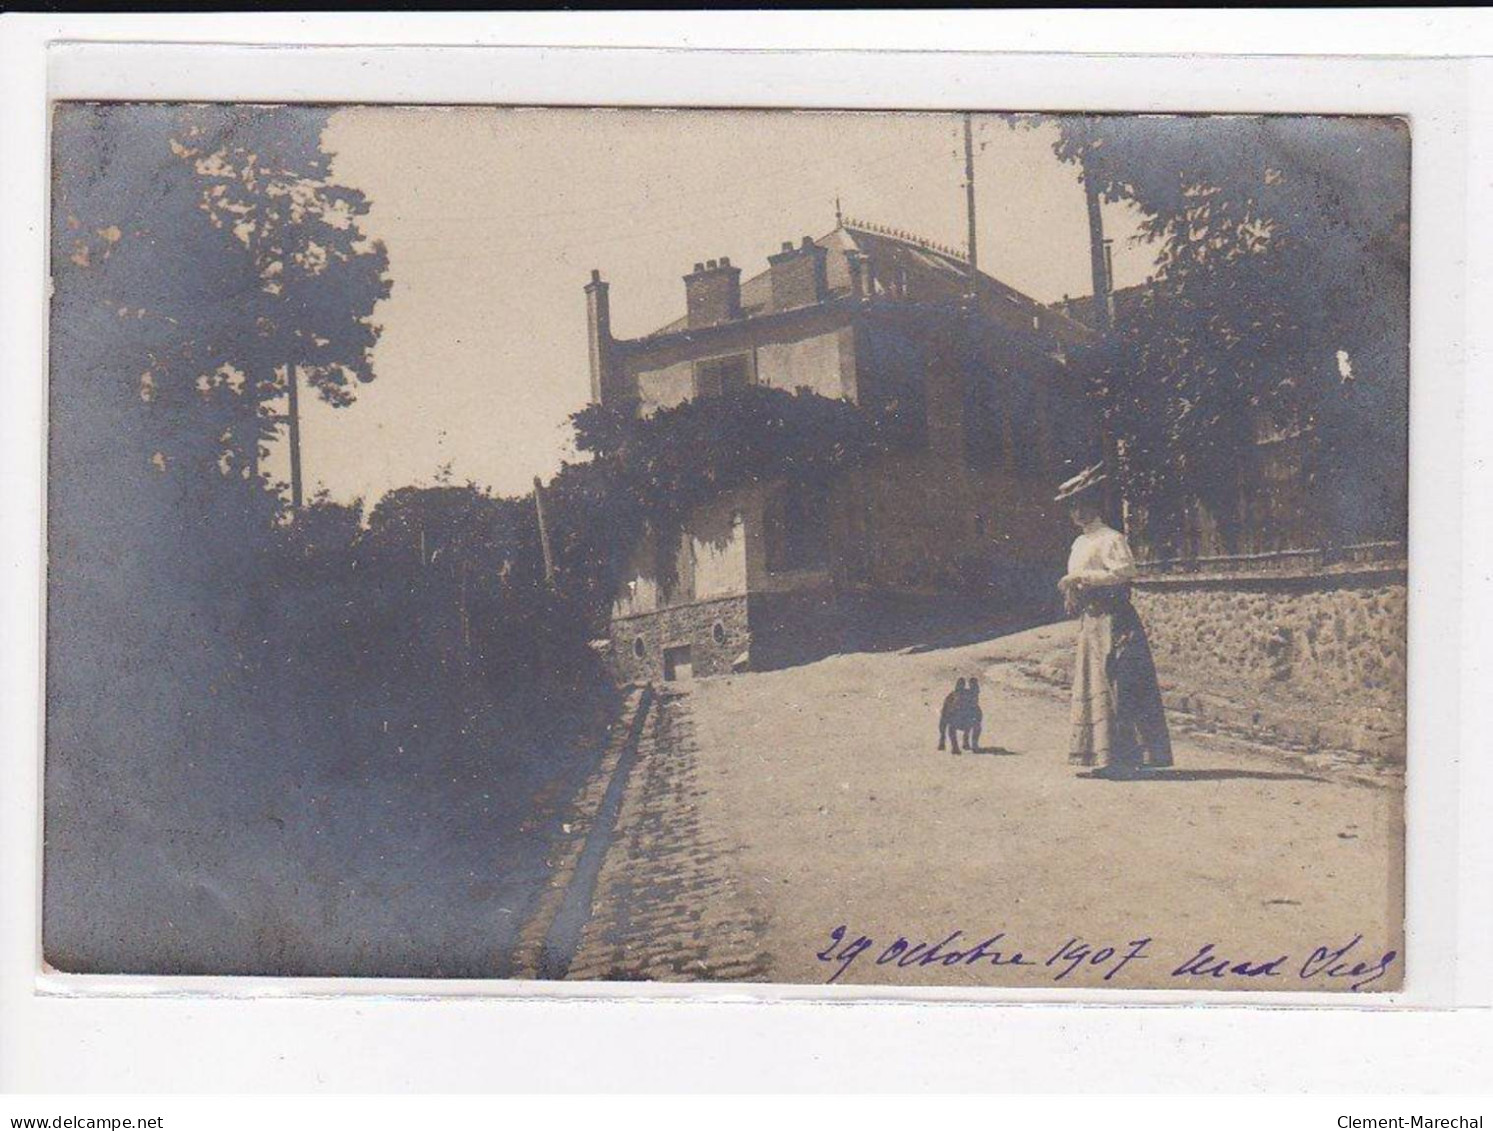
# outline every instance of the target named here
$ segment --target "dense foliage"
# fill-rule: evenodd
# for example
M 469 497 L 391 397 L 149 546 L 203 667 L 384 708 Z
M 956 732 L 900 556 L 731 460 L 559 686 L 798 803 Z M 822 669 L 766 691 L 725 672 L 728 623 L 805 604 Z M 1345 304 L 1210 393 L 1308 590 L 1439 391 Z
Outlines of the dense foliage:
M 1130 499 L 1144 505 L 1163 526 L 1196 499 L 1223 517 L 1230 512 L 1258 432 L 1309 432 L 1322 538 L 1403 537 L 1407 408 L 1409 138 L 1403 121 L 1368 118 L 1115 116 L 1062 119 L 1056 154 L 1077 165 L 1106 201 L 1130 201 L 1142 212 L 1141 237 L 1157 246 L 1157 274 L 1138 299 L 1122 305 L 1115 332 L 1086 361 L 1111 432 L 1123 441 L 1122 473 Z
M 593 519 L 613 548 L 626 548 L 644 526 L 667 531 L 692 511 L 752 483 L 786 482 L 808 486 L 823 485 L 840 472 L 877 453 L 896 449 L 905 438 L 893 415 L 872 413 L 848 401 L 752 384 L 720 396 L 695 398 L 641 417 L 627 407 L 592 405 L 572 416 L 578 448 L 593 455 L 592 464 L 567 467 L 555 483 L 565 493 L 571 479 L 586 476 L 604 507 Z M 615 583 L 617 561 L 607 565 L 597 562 L 595 567 Z
M 327 111 L 299 107 L 100 105 L 69 104 L 58 109 L 55 126 L 54 257 L 58 279 L 58 334 L 87 333 L 110 346 L 110 365 L 131 373 L 110 390 L 151 406 L 145 422 L 153 442 L 141 453 L 206 509 L 222 507 L 229 492 L 207 474 L 215 470 L 243 481 L 240 504 L 261 509 L 272 498 L 258 483 L 263 445 L 280 429 L 291 372 L 332 405 L 350 404 L 355 383 L 373 379 L 371 352 L 379 330 L 370 313 L 389 288 L 386 251 L 362 234 L 357 222 L 369 207 L 361 192 L 332 184 L 319 142 Z
M 823 397 L 807 391 L 793 392 L 753 384 L 716 397 L 695 398 L 645 416 L 636 416 L 627 408 L 593 405 L 573 415 L 578 447 L 608 462 L 615 484 L 628 501 L 650 516 L 682 515 L 748 483 L 784 479 L 807 483 L 823 482 L 872 453 L 891 446 L 887 426 L 851 402 Z
M 506 500 L 450 483 L 391 492 L 370 513 L 321 498 L 293 513 L 258 465 L 263 445 L 282 422 L 287 371 L 334 405 L 344 405 L 371 371 L 378 299 L 388 292 L 384 252 L 361 231 L 362 195 L 333 185 L 320 143 L 326 112 L 305 108 L 63 105 L 56 112 L 49 519 L 46 946 L 52 962 L 74 968 L 319 972 L 313 963 L 342 948 L 337 970 L 493 974 L 508 921 L 463 911 L 522 887 L 544 848 L 521 827 L 539 790 L 565 796 L 589 767 L 611 698 L 586 639 L 587 622 L 544 577 L 532 499 Z

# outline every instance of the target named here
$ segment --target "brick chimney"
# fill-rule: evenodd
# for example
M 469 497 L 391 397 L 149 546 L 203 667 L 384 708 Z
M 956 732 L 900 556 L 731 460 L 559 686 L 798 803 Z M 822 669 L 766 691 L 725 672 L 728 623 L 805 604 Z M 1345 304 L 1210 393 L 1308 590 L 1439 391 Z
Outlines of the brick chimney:
M 798 248 L 790 242 L 783 242 L 781 252 L 768 256 L 772 309 L 778 311 L 824 302 L 828 295 L 827 264 L 827 249 L 819 246 L 808 236 L 804 236 Z
M 610 322 L 609 295 L 609 284 L 602 280 L 599 270 L 593 268 L 590 281 L 584 288 L 586 296 L 592 403 L 602 403 L 611 391 L 611 364 L 613 341 Z
M 723 257 L 719 261 L 711 260 L 705 263 L 696 263 L 692 272 L 684 277 L 687 303 L 687 324 L 690 329 L 712 326 L 739 319 L 741 315 L 740 269 L 731 264 L 729 258 Z

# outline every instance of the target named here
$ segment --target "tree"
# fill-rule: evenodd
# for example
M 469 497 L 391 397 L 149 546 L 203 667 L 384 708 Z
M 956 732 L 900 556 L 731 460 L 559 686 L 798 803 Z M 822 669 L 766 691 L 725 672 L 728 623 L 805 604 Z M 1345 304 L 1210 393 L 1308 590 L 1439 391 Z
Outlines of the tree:
M 1147 505 L 1154 516 L 1175 515 L 1195 497 L 1223 515 L 1229 508 L 1259 429 L 1305 429 L 1314 436 L 1324 535 L 1332 539 L 1404 534 L 1408 316 L 1408 135 L 1403 121 L 1369 117 L 1114 116 L 1062 118 L 1054 151 L 1076 165 L 1107 201 L 1131 200 L 1143 213 L 1140 237 L 1158 245 L 1157 272 L 1152 285 L 1087 361 L 1109 427 L 1126 443 L 1122 476 L 1131 497 Z
M 242 263 L 200 209 L 198 180 L 169 148 L 184 111 L 159 106 L 62 104 L 54 112 L 51 375 L 53 392 L 54 527 L 101 550 L 156 557 L 156 568 L 217 568 L 216 551 L 269 524 L 277 503 L 243 475 L 235 475 L 235 422 L 243 416 L 244 390 L 227 369 L 235 340 L 247 336 L 238 297 L 250 284 Z M 201 543 L 188 552 L 181 542 L 188 530 Z M 73 522 L 90 511 L 99 517 L 92 523 Z
M 293 507 L 302 506 L 297 389 L 302 379 L 334 407 L 350 404 L 353 382 L 373 380 L 371 353 L 380 329 L 368 319 L 375 304 L 390 293 L 387 255 L 381 243 L 365 239 L 356 221 L 369 210 L 364 194 L 329 181 L 329 158 L 319 144 L 326 113 L 299 107 L 235 107 L 230 122 L 191 120 L 171 142 L 172 153 L 189 164 L 202 183 L 199 202 L 211 224 L 241 246 L 254 287 L 244 299 L 243 321 L 253 327 L 253 337 L 243 343 L 238 366 L 246 377 L 250 436 L 241 442 L 248 450 L 250 475 L 256 476 L 266 401 L 286 392 L 290 433 Z
M 68 104 L 58 108 L 53 126 L 56 143 L 54 257 L 59 303 L 55 326 L 60 333 L 107 330 L 110 369 L 132 369 L 126 393 L 149 407 L 158 472 L 195 478 L 213 470 L 260 493 L 262 445 L 279 430 L 278 402 L 296 391 L 298 376 L 333 406 L 351 403 L 354 383 L 372 379 L 371 352 L 379 331 L 370 314 L 389 289 L 385 249 L 364 237 L 357 222 L 369 209 L 362 193 L 333 184 L 320 140 L 328 110 L 304 107 L 109 105 Z M 224 486 L 203 477 L 194 490 Z

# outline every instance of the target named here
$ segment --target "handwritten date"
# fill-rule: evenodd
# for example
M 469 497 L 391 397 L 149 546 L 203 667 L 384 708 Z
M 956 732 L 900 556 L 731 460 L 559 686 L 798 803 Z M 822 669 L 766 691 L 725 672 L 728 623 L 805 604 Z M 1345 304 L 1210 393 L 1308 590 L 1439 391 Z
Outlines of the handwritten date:
M 846 924 L 829 932 L 829 944 L 816 954 L 817 959 L 831 967 L 827 981 L 836 982 L 861 960 L 899 969 L 931 967 L 1031 967 L 1045 972 L 1057 984 L 1082 970 L 1098 975 L 1103 982 L 1112 982 L 1133 964 L 1157 957 L 1153 937 L 1147 936 L 1114 943 L 1096 943 L 1074 935 L 1050 952 L 1044 949 L 1029 953 L 1011 943 L 1001 931 L 971 942 L 963 930 L 953 930 L 937 941 L 913 941 L 902 935 L 884 946 L 868 935 L 852 933 Z M 1167 971 L 1168 979 L 1202 984 L 1227 977 L 1286 980 L 1281 987 L 1294 983 L 1303 988 L 1325 988 L 1342 983 L 1355 992 L 1385 976 L 1399 956 L 1394 949 L 1375 956 L 1362 946 L 1362 935 L 1356 935 L 1343 946 L 1318 945 L 1298 964 L 1288 953 L 1260 958 L 1225 954 L 1211 941 L 1194 949 L 1187 958 Z

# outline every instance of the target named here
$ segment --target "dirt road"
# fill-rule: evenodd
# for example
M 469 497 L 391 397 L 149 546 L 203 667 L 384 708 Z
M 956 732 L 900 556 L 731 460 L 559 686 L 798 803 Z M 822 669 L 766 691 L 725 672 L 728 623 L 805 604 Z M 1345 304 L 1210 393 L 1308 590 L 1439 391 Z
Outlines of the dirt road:
M 917 653 L 845 655 L 789 670 L 698 680 L 682 696 L 663 695 L 648 749 L 633 771 L 573 977 L 713 978 L 914 985 L 1333 990 L 1395 988 L 1403 976 L 1401 929 L 1401 787 L 1397 777 L 1347 776 L 1338 767 L 1173 729 L 1178 767 L 1152 781 L 1118 782 L 1083 777 L 1066 763 L 1067 704 L 1058 691 L 1022 676 L 1020 660 L 1063 646 L 1073 627 L 1059 624 L 981 644 Z M 937 706 L 957 676 L 982 676 L 985 751 L 955 756 L 936 751 Z

